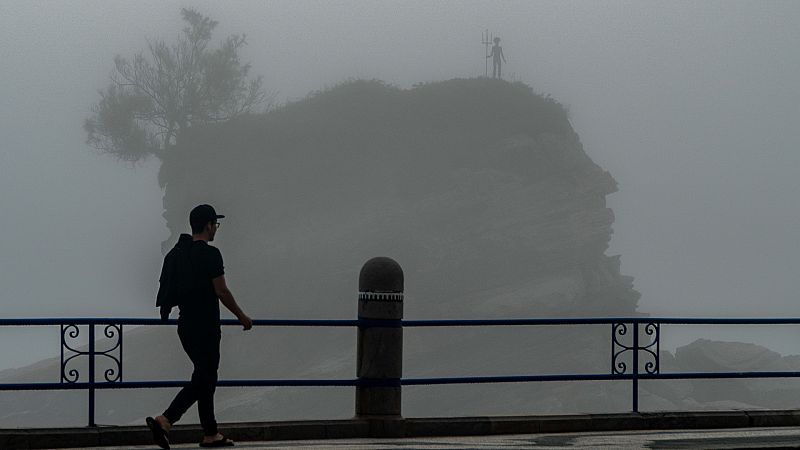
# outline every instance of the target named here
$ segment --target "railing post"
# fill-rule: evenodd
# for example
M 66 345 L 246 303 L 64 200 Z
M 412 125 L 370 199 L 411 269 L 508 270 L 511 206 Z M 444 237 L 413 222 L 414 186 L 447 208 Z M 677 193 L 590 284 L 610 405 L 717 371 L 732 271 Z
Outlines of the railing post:
M 356 416 L 364 418 L 399 418 L 401 413 L 402 342 L 403 334 L 402 328 L 404 276 L 400 265 L 390 258 L 380 257 L 368 260 L 362 268 L 359 276 L 358 319 L 367 322 L 358 325 L 357 362 L 357 376 L 361 384 L 356 387 Z
M 632 408 L 633 412 L 638 412 L 638 381 L 639 353 L 640 348 L 639 343 L 639 323 L 635 321 L 633 323 L 633 346 L 632 369 Z
M 96 427 L 95 418 L 95 326 L 93 322 L 89 322 L 88 326 L 89 330 L 89 397 L 88 401 L 89 415 L 89 427 Z

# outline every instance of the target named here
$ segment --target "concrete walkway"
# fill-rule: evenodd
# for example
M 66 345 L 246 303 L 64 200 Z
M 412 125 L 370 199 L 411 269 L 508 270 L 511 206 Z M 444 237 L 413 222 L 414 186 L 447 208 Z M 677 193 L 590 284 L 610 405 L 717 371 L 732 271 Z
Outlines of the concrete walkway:
M 219 424 L 221 431 L 240 443 L 239 448 L 258 449 L 293 448 L 383 449 L 514 448 L 544 448 L 573 447 L 582 448 L 780 448 L 800 448 L 800 410 L 780 411 L 739 411 L 663 412 L 534 416 L 430 418 L 353 419 L 287 422 L 232 423 Z M 152 434 L 142 425 L 48 429 L 0 429 L 0 449 L 98 448 L 119 449 L 152 449 Z M 175 426 L 169 436 L 175 448 L 196 448 L 202 433 L 198 424 Z
M 357 439 L 298 441 L 240 442 L 233 448 L 253 450 L 301 450 L 305 449 L 376 450 L 404 450 L 417 449 L 421 450 L 490 449 L 558 449 L 569 448 L 602 449 L 694 449 L 795 448 L 800 448 L 800 427 L 775 427 L 771 428 L 720 430 L 688 430 L 573 433 L 456 437 Z M 171 447 L 178 449 L 189 449 L 200 448 L 195 444 L 182 444 Z M 151 444 L 150 446 L 126 446 L 125 449 L 159 449 Z M 86 447 L 92 450 L 119 450 L 124 447 Z

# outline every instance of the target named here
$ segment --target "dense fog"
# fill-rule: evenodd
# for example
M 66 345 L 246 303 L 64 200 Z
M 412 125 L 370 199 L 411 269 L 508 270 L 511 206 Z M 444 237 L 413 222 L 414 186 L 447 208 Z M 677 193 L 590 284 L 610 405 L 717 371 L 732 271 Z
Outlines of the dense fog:
M 800 288 L 800 214 L 797 199 L 800 194 L 800 51 L 800 3 L 743 1 L 602 2 L 458 1 L 291 1 L 191 2 L 192 7 L 220 22 L 216 37 L 245 32 L 248 44 L 241 53 L 273 98 L 274 109 L 349 79 L 378 79 L 401 89 L 428 82 L 483 76 L 486 67 L 481 35 L 487 29 L 501 38 L 506 58 L 505 79 L 524 83 L 567 106 L 572 125 L 589 157 L 618 181 L 619 190 L 607 198 L 615 217 L 609 255 L 621 255 L 621 273 L 634 277 L 634 288 L 642 294 L 637 310 L 659 316 L 800 316 L 797 293 Z M 169 238 L 157 175 L 160 163 L 153 158 L 137 164 L 122 163 L 87 146 L 83 122 L 107 82 L 117 54 L 129 57 L 146 47 L 148 38 L 174 39 L 181 30 L 180 2 L 142 1 L 23 2 L 3 0 L 0 4 L 0 202 L 4 224 L 0 238 L 0 277 L 4 318 L 81 316 L 157 317 L 153 305 L 164 240 Z M 686 327 L 685 333 L 661 344 L 669 350 L 702 337 L 758 342 L 784 354 L 800 354 L 800 332 L 796 328 L 714 331 Z M 0 338 L 1 369 L 30 363 L 58 353 L 57 332 L 3 329 Z M 271 302 L 271 298 L 238 298 L 243 307 Z M 230 243 L 223 227 L 217 244 L 223 252 Z M 452 310 L 454 317 L 467 316 L 465 311 Z M 271 282 L 267 272 L 257 283 Z

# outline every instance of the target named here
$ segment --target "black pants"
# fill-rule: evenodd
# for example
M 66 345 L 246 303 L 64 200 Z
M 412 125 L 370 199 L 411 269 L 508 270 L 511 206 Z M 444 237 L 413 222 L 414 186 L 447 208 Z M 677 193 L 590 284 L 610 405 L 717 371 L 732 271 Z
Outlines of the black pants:
M 203 326 L 179 323 L 178 328 L 178 333 L 182 346 L 194 365 L 194 369 L 189 385 L 181 389 L 163 415 L 172 423 L 177 422 L 196 401 L 201 425 L 206 436 L 214 436 L 218 433 L 214 412 L 214 395 L 218 378 L 218 371 L 220 356 L 220 343 L 221 333 L 219 325 Z

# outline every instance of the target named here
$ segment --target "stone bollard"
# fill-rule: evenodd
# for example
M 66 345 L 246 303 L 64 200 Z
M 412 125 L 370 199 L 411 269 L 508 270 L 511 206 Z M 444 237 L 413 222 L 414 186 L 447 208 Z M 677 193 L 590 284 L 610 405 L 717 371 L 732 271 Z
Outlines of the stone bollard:
M 380 386 L 356 386 L 356 417 L 376 419 L 396 419 L 401 417 L 401 392 L 403 332 L 400 322 L 403 316 L 403 301 L 404 279 L 403 272 L 398 263 L 388 257 L 376 257 L 366 262 L 362 268 L 359 277 L 358 318 L 371 321 L 369 325 L 358 326 L 357 360 L 357 376 L 360 381 L 380 383 Z

